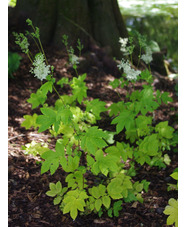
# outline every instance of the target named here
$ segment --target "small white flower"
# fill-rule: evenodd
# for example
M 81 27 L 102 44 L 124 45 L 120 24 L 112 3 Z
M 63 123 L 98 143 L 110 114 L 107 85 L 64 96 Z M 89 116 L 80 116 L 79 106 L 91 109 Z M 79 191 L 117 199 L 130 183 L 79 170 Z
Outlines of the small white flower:
M 126 74 L 126 78 L 130 81 L 134 80 L 135 81 L 137 80 L 137 76 L 142 72 L 138 70 L 133 70 L 135 69 L 131 68 L 129 61 L 126 61 L 125 63 L 124 59 L 122 59 L 120 64 L 118 66 L 119 69 L 123 69 L 124 73 Z
M 127 55 L 128 53 L 128 51 L 126 47 L 127 46 L 128 38 L 121 38 L 120 36 L 119 41 L 121 45 L 121 48 L 120 49 L 123 54 Z
M 135 70 L 131 68 L 131 71 L 127 74 L 126 75 L 127 79 L 130 81 L 134 80 L 135 82 L 137 80 L 137 76 L 142 72 L 138 70 Z
M 152 52 L 150 48 L 148 47 L 146 47 L 146 54 L 143 54 L 141 57 L 142 60 L 147 64 L 148 64 L 153 60 L 152 56 Z
M 74 65 L 80 64 L 79 63 L 79 59 L 76 55 L 72 54 L 70 54 L 70 59 L 69 59 L 71 64 Z
M 122 59 L 119 65 L 117 65 L 120 70 L 124 68 L 126 63 L 124 63 L 126 62 Z
M 43 79 L 47 79 L 46 78 L 50 73 L 50 65 L 47 65 L 47 67 L 44 61 L 44 57 L 43 54 L 39 53 L 41 54 L 37 54 L 33 63 L 34 68 L 32 67 L 30 71 L 30 72 L 34 74 L 34 76 L 41 80 L 42 81 Z

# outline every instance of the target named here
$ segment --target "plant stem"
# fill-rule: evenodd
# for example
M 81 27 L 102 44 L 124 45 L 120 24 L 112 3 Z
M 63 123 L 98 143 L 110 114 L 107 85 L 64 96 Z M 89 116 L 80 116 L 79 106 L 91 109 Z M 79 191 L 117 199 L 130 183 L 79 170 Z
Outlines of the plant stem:
M 57 94 L 62 102 L 64 106 L 65 108 L 66 106 L 63 99 L 61 97 L 59 93 L 55 87 L 53 83 L 53 88 L 54 90 Z M 72 120 L 72 126 L 73 124 L 74 131 L 78 137 L 79 133 L 78 135 L 76 128 L 75 130 L 75 126 L 73 122 Z M 80 146 L 79 141 L 78 139 L 78 144 L 80 148 Z
M 151 68 L 149 63 L 148 65 L 149 69 L 149 70 L 151 74 Z
M 42 52 L 35 38 L 31 35 L 30 35 L 34 41 L 40 53 L 41 52 Z
M 131 59 L 131 63 L 133 66 L 133 63 L 132 54 L 130 55 Z
M 29 53 L 28 51 L 27 55 L 32 64 L 33 64 L 33 60 L 31 58 L 29 54 Z
M 135 89 L 134 85 L 131 81 L 130 88 L 130 96 L 132 93 L 132 89 Z
M 83 175 L 83 189 L 84 187 L 84 173 Z
M 62 102 L 63 102 L 63 103 L 65 107 L 65 104 L 59 93 L 55 87 L 54 84 L 52 85 L 54 90 L 59 97 Z
M 45 58 L 45 60 L 48 66 L 48 62 L 43 48 L 40 38 L 38 36 L 37 40 L 38 39 L 40 47 L 41 47 L 41 50 Z M 36 31 L 33 25 L 31 25 L 35 33 L 36 33 Z
M 123 101 L 120 94 L 117 90 L 117 89 L 116 87 L 116 92 L 121 101 Z
M 138 68 L 139 64 L 141 56 L 141 44 L 140 47 L 140 53 L 138 57 L 138 62 L 137 66 Z
M 45 60 L 48 66 L 48 62 L 43 48 L 42 44 L 40 40 L 40 38 L 38 38 L 40 46 L 41 46 L 41 49 L 45 58 Z
M 78 78 L 78 76 L 79 76 L 76 68 L 74 68 L 75 72 Z

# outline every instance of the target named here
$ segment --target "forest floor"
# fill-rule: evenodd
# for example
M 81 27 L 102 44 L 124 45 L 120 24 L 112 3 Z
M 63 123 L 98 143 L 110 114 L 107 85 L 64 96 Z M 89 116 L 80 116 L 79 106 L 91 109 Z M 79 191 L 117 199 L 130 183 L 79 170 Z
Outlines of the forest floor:
M 9 207 L 9 212 L 8 221 L 10 227 L 27 226 L 37 227 L 46 226 L 68 226 L 85 226 L 104 227 L 114 226 L 118 227 L 122 226 L 133 227 L 155 227 L 166 226 L 166 222 L 167 216 L 162 213 L 170 198 L 177 198 L 177 191 L 167 191 L 167 183 L 172 183 L 170 175 L 177 166 L 177 153 L 170 151 L 168 153 L 171 159 L 171 164 L 162 170 L 157 167 L 150 168 L 147 166 L 138 167 L 137 175 L 133 179 L 140 180 L 145 179 L 150 182 L 149 191 L 143 194 L 144 204 L 138 202 L 124 203 L 121 211 L 119 217 L 110 218 L 104 213 L 100 219 L 96 214 L 92 214 L 85 216 L 80 216 L 74 221 L 70 218 L 69 214 L 63 215 L 57 206 L 53 206 L 53 199 L 45 194 L 49 186 L 49 182 L 57 182 L 59 179 L 63 185 L 64 179 L 64 173 L 60 168 L 53 176 L 48 172 L 42 175 L 40 173 L 40 165 L 37 158 L 25 155 L 22 146 L 34 140 L 37 142 L 47 142 L 49 139 L 54 140 L 46 133 L 37 134 L 37 130 L 32 129 L 28 130 L 20 126 L 23 121 L 23 116 L 32 114 L 36 111 L 39 114 L 39 108 L 33 111 L 30 104 L 26 101 L 30 96 L 31 93 L 36 91 L 40 86 L 40 82 L 29 73 L 31 65 L 24 54 L 18 71 L 14 75 L 14 79 L 9 79 L 9 121 L 8 132 L 9 136 L 8 147 L 8 156 L 9 166 L 8 170 L 9 178 L 9 197 L 8 201 Z M 108 70 L 101 60 L 97 58 L 91 61 L 91 57 L 96 55 L 93 53 L 89 53 L 86 65 L 79 69 L 79 74 L 86 72 L 87 76 L 86 82 L 88 87 L 88 98 L 98 98 L 108 104 L 119 101 L 118 95 L 108 84 L 114 77 L 110 69 Z M 167 120 L 171 126 L 177 129 L 177 97 L 174 90 L 175 82 L 168 79 L 160 80 L 155 77 L 154 84 L 154 89 L 158 89 L 169 92 L 174 101 L 166 106 L 161 106 L 155 113 L 155 119 L 157 122 Z M 57 80 L 63 77 L 73 78 L 73 70 L 67 67 L 67 56 L 59 51 L 50 49 L 45 52 L 50 53 L 48 56 L 49 64 L 54 66 Z M 100 128 L 108 130 L 110 126 L 108 117 L 104 116 L 98 123 Z M 67 86 L 63 89 L 59 90 L 61 94 L 71 94 Z M 49 97 L 49 102 L 54 102 L 57 96 L 53 94 Z M 119 89 L 120 94 L 124 99 L 126 93 L 125 89 Z M 135 89 L 140 89 L 141 83 L 136 83 Z

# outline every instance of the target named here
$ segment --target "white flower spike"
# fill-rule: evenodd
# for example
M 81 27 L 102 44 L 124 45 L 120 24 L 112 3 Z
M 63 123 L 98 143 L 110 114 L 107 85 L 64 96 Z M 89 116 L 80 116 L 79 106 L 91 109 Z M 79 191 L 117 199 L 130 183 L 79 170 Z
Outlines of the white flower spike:
M 135 81 L 137 80 L 137 76 L 142 72 L 138 70 L 133 70 L 135 69 L 131 68 L 129 61 L 126 61 L 125 63 L 124 59 L 122 59 L 120 65 L 119 63 L 118 67 L 121 71 L 122 68 L 123 70 L 126 75 L 127 80 L 131 81 Z
M 119 41 L 121 45 L 121 49 L 120 47 L 121 52 L 125 55 L 128 55 L 128 51 L 126 47 L 127 46 L 128 38 L 121 38 L 120 36 Z
M 151 47 L 146 47 L 146 54 L 143 54 L 141 57 L 142 60 L 147 64 L 148 64 L 153 60 L 152 56 L 152 52 L 150 48 Z
M 34 74 L 34 76 L 38 78 L 38 79 L 42 81 L 43 79 L 47 79 L 46 78 L 50 73 L 50 65 L 46 66 L 45 62 L 44 61 L 44 55 L 40 53 L 38 54 L 37 54 L 33 63 L 34 68 L 32 67 L 30 71 L 30 72 Z
M 79 64 L 79 59 L 76 55 L 72 54 L 70 54 L 70 61 L 72 65 L 75 65 Z

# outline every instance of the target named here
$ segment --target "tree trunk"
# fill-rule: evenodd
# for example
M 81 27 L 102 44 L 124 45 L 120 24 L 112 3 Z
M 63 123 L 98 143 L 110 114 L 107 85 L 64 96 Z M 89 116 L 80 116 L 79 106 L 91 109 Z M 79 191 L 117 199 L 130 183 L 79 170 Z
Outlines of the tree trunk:
M 76 45 L 77 40 L 79 37 L 86 49 L 91 41 L 103 47 L 110 46 L 112 51 L 112 55 L 118 58 L 121 57 L 119 41 L 118 43 L 119 37 L 127 37 L 128 34 L 118 6 L 117 0 L 18 0 L 17 5 L 13 11 L 12 18 L 14 19 L 9 19 L 10 24 L 12 20 L 21 22 L 27 18 L 29 18 L 33 21 L 34 25 L 39 27 L 42 41 L 45 44 L 52 44 L 60 47 L 63 45 L 61 41 L 63 34 L 67 34 L 71 45 Z M 18 17 L 18 19 L 14 18 Z

